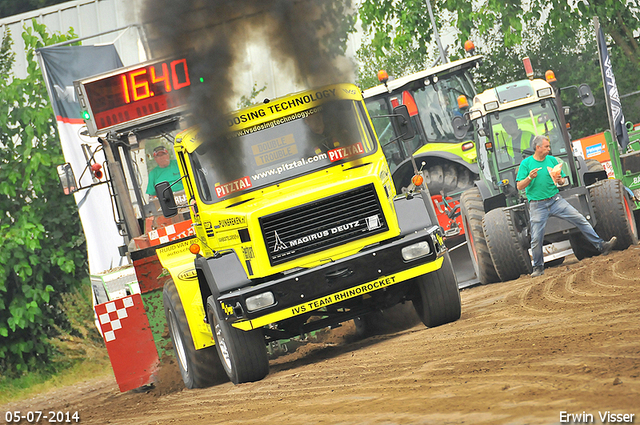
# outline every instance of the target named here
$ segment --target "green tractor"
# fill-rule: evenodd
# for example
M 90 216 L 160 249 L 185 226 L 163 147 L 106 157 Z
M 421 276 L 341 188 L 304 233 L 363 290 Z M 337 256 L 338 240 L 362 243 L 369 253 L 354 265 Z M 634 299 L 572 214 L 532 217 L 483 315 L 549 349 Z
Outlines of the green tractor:
M 529 144 L 535 135 L 545 135 L 551 142 L 551 155 L 561 160 L 568 183 L 559 188 L 561 195 L 587 218 L 601 237 L 606 240 L 615 235 L 618 239 L 616 249 L 623 249 L 637 242 L 638 236 L 635 221 L 629 211 L 632 199 L 621 180 L 607 179 L 607 175 L 600 163 L 574 156 L 565 123 L 555 78 L 550 78 L 550 82 L 532 78 L 533 72 L 528 73 L 530 79 L 511 83 L 487 90 L 475 97 L 464 118 L 456 116 L 452 123 L 458 137 L 464 141 L 470 129 L 474 129 L 480 174 L 473 186 L 461 195 L 461 214 L 471 260 L 479 280 L 483 284 L 514 279 L 533 270 L 529 250 L 530 244 L 528 199 L 516 187 L 517 170 L 522 159 L 534 153 Z M 596 250 L 572 224 L 551 216 L 546 226 L 544 240 L 545 262 L 560 263 L 573 252 L 578 259 L 598 254 Z M 578 93 L 587 107 L 595 102 L 588 86 L 580 85 Z M 460 98 L 462 109 L 466 98 Z M 514 121 L 518 131 L 513 130 Z
M 621 153 L 618 145 L 610 130 L 605 131 L 605 138 L 611 159 L 611 164 L 615 178 L 621 180 L 626 188 L 628 188 L 628 193 L 632 202 L 626 205 L 628 215 L 635 215 L 636 220 L 640 218 L 640 125 L 634 125 L 630 122 L 626 122 L 629 139 L 629 143 L 625 152 Z
M 429 189 L 439 223 L 445 232 L 446 244 L 450 249 L 460 289 L 478 283 L 466 251 L 462 245 L 465 241 L 464 231 L 460 217 L 459 200 L 461 193 L 472 186 L 479 173 L 475 148 L 471 132 L 461 140 L 457 139 L 451 124 L 453 118 L 463 114 L 458 107 L 456 99 L 460 94 L 472 98 L 476 93 L 470 70 L 481 63 L 482 57 L 478 55 L 439 65 L 410 75 L 391 80 L 383 70 L 377 75 L 382 84 L 363 91 L 365 102 L 389 166 L 397 193 L 403 193 L 410 187 L 411 179 L 415 173 L 414 164 L 419 168 Z M 398 114 L 394 111 L 400 106 L 407 106 L 415 134 L 413 138 L 406 140 L 400 136 L 403 130 L 398 127 L 393 117 Z

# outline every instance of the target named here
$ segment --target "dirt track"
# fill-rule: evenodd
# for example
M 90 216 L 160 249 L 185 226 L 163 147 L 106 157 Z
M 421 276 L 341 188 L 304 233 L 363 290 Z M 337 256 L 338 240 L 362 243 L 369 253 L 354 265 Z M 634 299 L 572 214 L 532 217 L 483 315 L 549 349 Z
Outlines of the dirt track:
M 235 386 L 230 383 L 203 390 L 182 390 L 176 369 L 166 367 L 162 372 L 163 381 L 147 393 L 119 393 L 113 379 L 94 380 L 32 399 L 0 407 L 0 413 L 10 410 L 47 410 L 78 411 L 83 424 L 163 424 L 174 423 L 207 424 L 215 423 L 268 424 L 283 422 L 290 424 L 382 423 L 387 424 L 561 424 L 561 414 L 592 414 L 596 424 L 600 422 L 598 412 L 634 414 L 634 423 L 640 422 L 640 248 L 636 246 L 624 251 L 580 262 L 572 258 L 538 278 L 523 277 L 513 281 L 462 290 L 463 313 L 460 321 L 428 330 L 421 325 L 360 341 L 353 341 L 353 326 L 335 329 L 325 342 L 306 345 L 296 352 L 272 361 L 270 375 L 263 381 Z

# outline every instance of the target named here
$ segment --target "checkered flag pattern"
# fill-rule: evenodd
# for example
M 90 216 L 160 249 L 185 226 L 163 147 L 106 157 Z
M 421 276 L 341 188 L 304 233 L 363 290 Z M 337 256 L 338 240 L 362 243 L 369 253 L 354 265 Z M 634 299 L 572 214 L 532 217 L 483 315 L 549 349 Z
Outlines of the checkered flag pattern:
M 131 296 L 119 299 L 104 304 L 106 311 L 98 316 L 106 343 L 116 339 L 116 335 L 115 331 L 122 328 L 121 320 L 128 317 L 127 309 L 134 305 L 133 300 Z
M 187 220 L 185 221 L 170 225 L 153 230 L 148 233 L 150 243 L 152 246 L 162 244 L 184 237 L 194 234 L 192 227 L 192 220 Z

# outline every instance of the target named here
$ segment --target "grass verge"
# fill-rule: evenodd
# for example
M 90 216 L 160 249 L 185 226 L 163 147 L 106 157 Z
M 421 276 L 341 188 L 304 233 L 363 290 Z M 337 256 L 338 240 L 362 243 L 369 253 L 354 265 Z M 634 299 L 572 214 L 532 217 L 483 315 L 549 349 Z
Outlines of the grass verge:
M 61 309 L 65 312 L 69 322 L 68 329 L 57 328 L 58 336 L 50 340 L 51 344 L 56 347 L 57 354 L 53 359 L 47 370 L 30 371 L 16 378 L 0 377 L 0 405 L 32 397 L 36 395 L 98 377 L 113 375 L 107 351 L 101 336 L 95 327 L 93 309 L 91 299 L 91 289 L 89 285 L 85 285 L 72 292 L 62 295 Z

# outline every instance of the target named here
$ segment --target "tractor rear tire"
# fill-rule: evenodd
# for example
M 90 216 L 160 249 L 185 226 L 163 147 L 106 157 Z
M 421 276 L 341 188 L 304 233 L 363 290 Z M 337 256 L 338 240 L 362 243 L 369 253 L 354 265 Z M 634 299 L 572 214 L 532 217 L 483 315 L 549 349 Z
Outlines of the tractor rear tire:
M 482 225 L 482 221 L 485 214 L 481 195 L 478 188 L 474 187 L 465 191 L 461 196 L 460 203 L 463 226 L 472 263 L 477 277 L 482 284 L 487 284 L 496 282 L 500 279 L 497 274 L 487 246 Z
M 459 193 L 473 186 L 474 175 L 469 169 L 459 164 L 452 162 L 447 162 L 440 164 L 435 164 L 428 167 L 425 174 L 425 179 L 431 195 L 439 195 L 442 190 L 446 195 Z
M 601 182 L 590 188 L 590 193 L 597 222 L 595 229 L 599 236 L 605 240 L 608 240 L 615 235 L 617 239 L 615 250 L 622 250 L 638 243 L 638 231 L 633 212 L 630 206 L 630 201 L 627 196 L 625 189 L 621 181 L 616 179 L 610 179 Z
M 459 290 L 452 264 L 448 253 L 446 253 L 441 268 L 428 274 L 416 277 L 414 280 L 418 287 L 418 292 L 412 301 L 415 309 L 422 322 L 429 328 L 438 326 L 458 320 L 461 315 L 461 302 Z
M 574 254 L 578 260 L 580 260 L 598 255 L 599 251 L 591 244 L 581 232 L 570 233 L 570 243 Z
M 601 171 L 605 171 L 603 165 L 598 161 L 594 159 L 586 159 L 585 162 L 587 167 L 587 171 L 590 172 Z
M 185 386 L 189 389 L 207 387 L 228 381 L 228 380 L 214 346 L 204 348 L 196 350 L 191 334 L 183 307 L 176 288 L 174 282 L 171 280 L 164 284 L 163 295 L 164 310 L 178 365 Z
M 522 236 L 524 229 L 519 225 L 513 210 L 505 210 L 501 208 L 497 208 L 487 213 L 483 219 L 483 228 L 488 248 L 498 276 L 502 281 L 507 281 L 516 279 L 523 274 L 531 274 L 532 270 L 532 264 L 525 241 Z
M 234 327 L 222 318 L 213 295 L 207 299 L 207 316 L 212 329 L 217 350 L 224 369 L 230 380 L 235 384 L 258 381 L 267 376 L 269 372 L 269 362 L 264 335 L 261 328 L 249 331 L 243 331 Z

